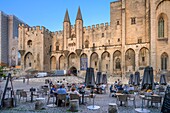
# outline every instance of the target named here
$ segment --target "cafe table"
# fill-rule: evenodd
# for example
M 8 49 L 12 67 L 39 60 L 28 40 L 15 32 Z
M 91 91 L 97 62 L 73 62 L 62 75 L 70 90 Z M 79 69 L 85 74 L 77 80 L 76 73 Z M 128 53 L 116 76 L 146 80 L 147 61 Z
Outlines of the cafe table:
M 100 108 L 100 106 L 94 105 L 94 100 L 96 96 L 95 94 L 90 94 L 91 98 L 93 98 L 93 105 L 87 106 L 87 108 L 91 110 L 95 110 Z
M 139 95 L 139 96 L 142 100 L 142 104 L 141 108 L 136 108 L 135 111 L 141 113 L 149 113 L 151 111 L 149 110 L 144 108 L 143 104 L 144 102 L 143 103 L 145 96 L 146 95 Z

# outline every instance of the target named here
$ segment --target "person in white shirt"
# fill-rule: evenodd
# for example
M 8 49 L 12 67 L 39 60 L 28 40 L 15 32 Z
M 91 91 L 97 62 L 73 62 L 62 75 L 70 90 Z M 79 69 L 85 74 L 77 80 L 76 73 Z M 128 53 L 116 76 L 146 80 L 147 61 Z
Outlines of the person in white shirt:
M 101 90 L 100 91 L 101 94 L 103 90 L 105 93 L 106 88 L 106 84 L 103 83 L 99 86 Z
M 131 84 L 130 87 L 129 86 L 128 91 L 134 91 L 134 88 Z
M 71 94 L 76 94 L 80 96 L 81 96 L 79 92 L 77 91 L 75 87 L 72 87 L 70 93 Z

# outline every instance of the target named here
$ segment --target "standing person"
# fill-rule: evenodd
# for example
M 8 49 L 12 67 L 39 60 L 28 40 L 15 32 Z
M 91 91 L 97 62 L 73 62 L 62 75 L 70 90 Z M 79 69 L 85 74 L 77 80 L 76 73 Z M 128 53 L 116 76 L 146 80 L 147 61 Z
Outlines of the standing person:
M 29 85 L 29 75 L 27 75 L 27 85 Z
M 25 77 L 23 77 L 23 83 L 25 83 Z

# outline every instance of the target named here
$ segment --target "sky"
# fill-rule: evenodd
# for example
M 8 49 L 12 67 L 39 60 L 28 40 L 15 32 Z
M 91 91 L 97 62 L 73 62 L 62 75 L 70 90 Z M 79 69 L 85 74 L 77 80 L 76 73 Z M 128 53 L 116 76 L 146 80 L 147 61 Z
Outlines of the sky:
M 70 20 L 72 25 L 74 25 L 78 9 L 78 7 L 80 7 L 82 15 L 83 21 L 84 26 L 91 26 L 97 24 L 103 23 L 110 22 L 110 2 L 116 1 L 114 0 L 0 0 L 0 10 L 9 15 L 14 15 L 24 22 L 30 26 L 43 26 L 50 30 L 51 31 L 56 31 L 63 30 L 63 22 L 66 10 L 67 9 L 68 9 Z

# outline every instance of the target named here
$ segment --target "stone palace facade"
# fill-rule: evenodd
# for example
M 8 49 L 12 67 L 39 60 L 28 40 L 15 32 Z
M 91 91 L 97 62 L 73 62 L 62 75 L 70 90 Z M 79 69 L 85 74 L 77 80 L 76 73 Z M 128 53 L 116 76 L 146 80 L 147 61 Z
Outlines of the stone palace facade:
M 30 27 L 23 25 L 19 25 L 19 42 L 18 46 L 21 57 L 21 65 L 23 69 L 27 69 L 31 68 L 42 71 L 63 70 L 69 70 L 73 73 L 84 74 L 87 67 L 93 67 L 95 71 L 101 71 L 113 76 L 124 76 L 129 72 L 133 72 L 137 70 L 143 71 L 144 67 L 149 65 L 153 67 L 155 74 L 160 70 L 170 70 L 170 62 L 169 58 L 170 54 L 170 39 L 169 41 L 170 33 L 170 0 L 118 0 L 110 3 L 110 23 L 105 23 L 84 27 L 83 22 L 82 14 L 80 8 L 78 10 L 74 26 L 70 23 L 69 14 L 67 10 L 66 12 L 63 24 L 63 31 L 51 32 L 43 26 Z

